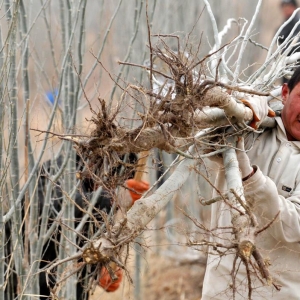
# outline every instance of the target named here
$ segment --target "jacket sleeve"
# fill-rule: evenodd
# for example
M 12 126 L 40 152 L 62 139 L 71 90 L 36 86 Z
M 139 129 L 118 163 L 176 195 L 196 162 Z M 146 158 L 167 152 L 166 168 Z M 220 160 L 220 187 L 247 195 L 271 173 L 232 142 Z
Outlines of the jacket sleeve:
M 275 238 L 280 241 L 285 241 L 291 243 L 296 242 L 300 242 L 300 185 L 298 185 L 291 196 L 286 198 L 280 195 L 274 182 L 268 177 L 263 174 L 257 165 L 257 170 L 254 175 L 244 182 L 244 186 L 245 196 L 259 222 L 259 226 L 263 227 L 273 220 L 278 212 L 280 212 L 276 219 L 269 228 Z

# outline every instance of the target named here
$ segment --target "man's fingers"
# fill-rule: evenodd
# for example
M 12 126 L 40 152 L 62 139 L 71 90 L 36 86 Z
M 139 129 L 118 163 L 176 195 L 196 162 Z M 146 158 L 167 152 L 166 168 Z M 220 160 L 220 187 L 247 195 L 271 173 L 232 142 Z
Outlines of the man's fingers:
M 251 109 L 253 113 L 253 118 L 249 125 L 251 127 L 255 129 L 256 130 L 261 122 L 262 121 L 261 118 L 263 118 L 266 116 L 271 117 L 275 117 L 276 115 L 274 111 L 266 105 L 268 104 L 266 102 L 264 107 L 264 105 L 259 105 L 259 102 L 255 110 L 253 105 L 247 100 L 245 99 L 241 99 L 241 100 L 243 104 Z M 258 111 L 259 116 L 257 115 L 256 110 Z M 266 113 L 268 114 L 264 114 L 264 112 Z M 269 110 L 266 110 L 267 109 Z
M 271 117 L 275 117 L 276 115 L 276 114 L 273 110 L 269 108 L 268 111 L 268 115 L 266 116 Z
M 237 143 L 236 147 L 240 150 L 238 151 L 244 151 L 244 138 L 242 137 L 238 137 Z
M 241 100 L 245 106 L 249 107 L 252 111 L 253 115 L 253 118 L 249 125 L 251 127 L 256 130 L 258 128 L 257 124 L 260 120 L 256 114 L 255 111 L 252 106 L 251 103 L 250 103 L 246 100 L 245 99 L 241 99 Z

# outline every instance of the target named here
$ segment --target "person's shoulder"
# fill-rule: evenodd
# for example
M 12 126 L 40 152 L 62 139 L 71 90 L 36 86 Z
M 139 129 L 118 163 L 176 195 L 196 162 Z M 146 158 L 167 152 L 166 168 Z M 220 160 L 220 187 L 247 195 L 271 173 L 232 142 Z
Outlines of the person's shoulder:
M 247 133 L 245 137 L 245 149 L 251 149 L 255 143 L 260 142 L 267 140 L 269 140 L 272 135 L 275 134 L 276 134 L 276 129 L 278 125 L 277 123 L 274 127 L 268 127 L 264 128 L 261 132 L 251 132 Z
M 254 143 L 260 135 L 262 133 L 254 132 L 248 132 L 244 137 L 245 145 L 245 149 L 246 149 L 250 150 L 248 149 L 252 148 L 252 147 Z
M 292 30 L 292 29 L 296 24 L 296 23 L 300 21 L 300 14 L 299 12 L 295 14 L 295 16 L 282 28 L 285 29 Z M 278 28 L 277 30 L 279 30 L 281 26 L 283 26 L 287 21 L 288 20 L 284 20 Z
M 300 14 L 298 11 L 297 15 L 296 13 L 294 17 L 291 21 L 291 24 L 294 25 L 298 22 L 300 21 Z

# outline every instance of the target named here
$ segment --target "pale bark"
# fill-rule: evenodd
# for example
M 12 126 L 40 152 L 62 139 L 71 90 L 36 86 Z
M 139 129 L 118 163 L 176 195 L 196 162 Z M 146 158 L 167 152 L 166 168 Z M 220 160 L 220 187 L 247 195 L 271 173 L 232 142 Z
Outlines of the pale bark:
M 134 206 L 128 211 L 127 216 L 128 228 L 134 231 L 135 234 L 142 232 L 147 224 L 157 215 L 159 211 L 166 206 L 168 202 L 172 199 L 177 191 L 182 187 L 189 175 L 197 161 L 190 159 L 184 159 L 176 168 L 172 174 L 159 189 L 158 189 L 150 196 L 142 199 L 136 202 Z
M 249 260 L 255 247 L 255 232 L 257 223 L 253 224 L 250 217 L 247 213 L 245 209 L 246 203 L 238 162 L 234 148 L 230 148 L 224 152 L 223 156 L 223 160 L 225 168 L 225 174 L 228 191 L 234 191 L 235 193 L 232 192 L 228 193 L 228 200 L 230 205 L 234 208 L 238 209 L 238 211 L 234 209 L 230 209 L 232 219 L 232 223 L 234 230 L 238 247 L 239 254 L 243 260 Z M 235 144 L 234 139 L 231 139 L 231 144 Z M 241 201 L 240 203 L 238 199 Z

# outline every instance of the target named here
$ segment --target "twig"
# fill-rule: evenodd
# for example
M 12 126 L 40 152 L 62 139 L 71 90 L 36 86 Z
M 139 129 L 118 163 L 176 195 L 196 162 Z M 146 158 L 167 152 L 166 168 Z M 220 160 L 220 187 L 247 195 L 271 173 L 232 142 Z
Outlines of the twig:
M 217 82 L 213 80 L 206 79 L 199 85 L 199 89 L 197 90 L 201 91 L 206 85 L 220 86 L 225 88 L 228 90 L 238 91 L 238 92 L 250 94 L 261 96 L 268 96 L 272 95 L 268 92 L 260 92 L 252 89 L 242 88 L 238 86 L 234 86 L 220 82 Z
M 256 227 L 258 226 L 258 222 L 257 222 L 256 218 L 252 212 L 249 207 L 241 198 L 234 189 L 230 189 L 230 192 L 233 193 L 237 200 L 240 204 L 245 210 L 249 217 L 250 217 L 251 221 L 252 224 L 250 224 L 254 227 Z
M 173 77 L 169 76 L 168 75 L 154 69 L 150 67 L 144 66 L 146 65 L 141 65 L 133 63 L 118 61 L 118 64 L 121 64 L 130 66 L 137 67 L 147 70 L 151 71 L 152 73 L 156 73 L 163 76 L 164 77 L 173 81 L 174 80 Z
M 150 51 L 150 90 L 153 90 L 152 74 L 153 68 L 153 55 L 152 51 L 151 36 L 151 31 L 149 22 L 148 11 L 148 0 L 146 2 L 146 18 L 147 22 L 148 38 L 149 45 Z
M 257 235 L 269 228 L 275 221 L 279 215 L 280 213 L 280 211 L 277 212 L 277 213 L 271 221 L 266 225 L 262 228 L 260 229 L 255 232 L 255 235 Z
M 260 253 L 257 249 L 254 249 L 252 253 L 252 255 L 254 258 L 258 266 L 260 271 L 263 278 L 266 279 L 268 285 L 270 285 L 272 283 L 272 279 L 271 277 L 268 269 L 261 254 Z

